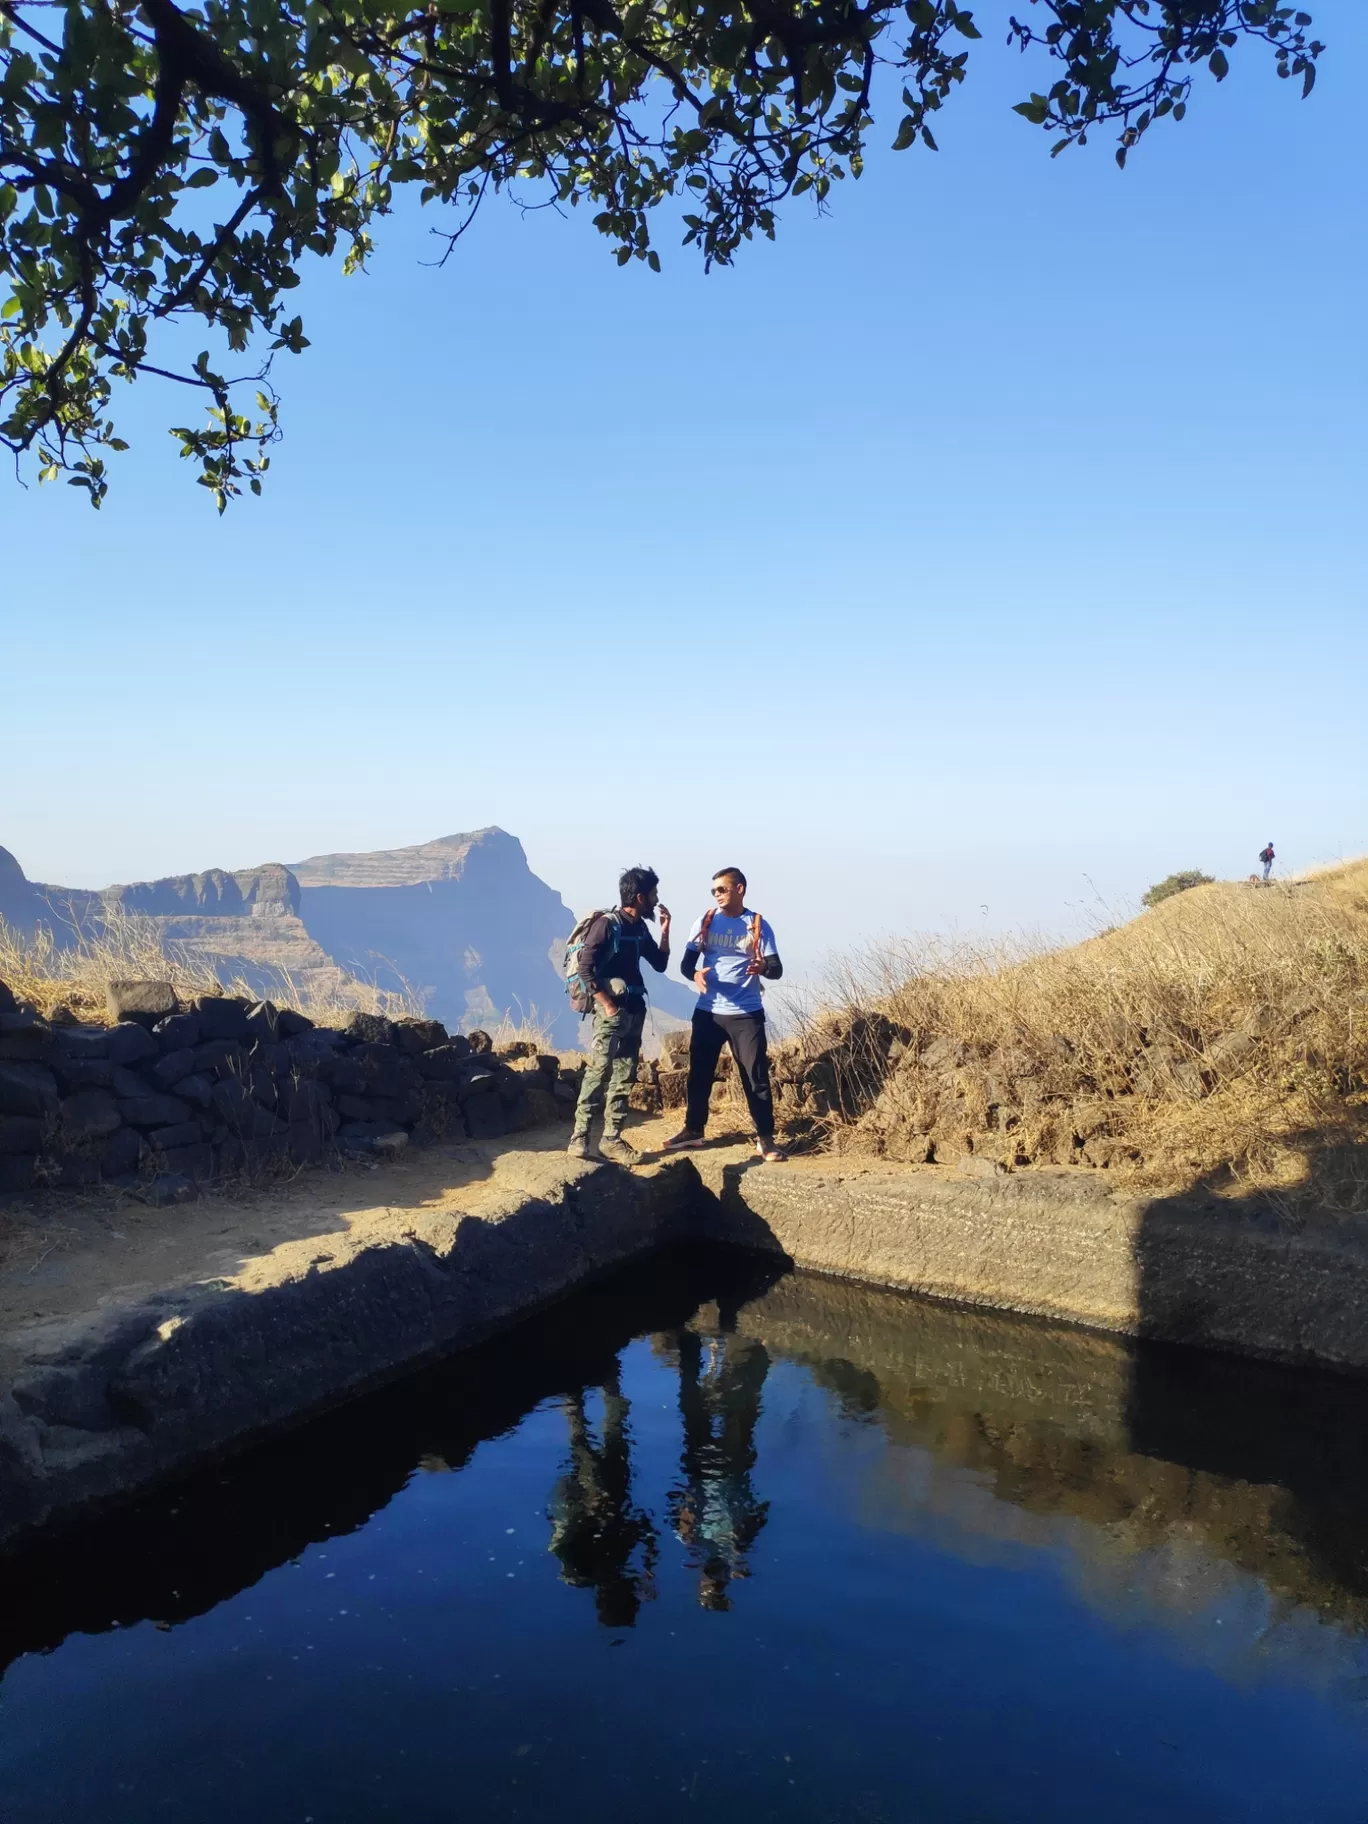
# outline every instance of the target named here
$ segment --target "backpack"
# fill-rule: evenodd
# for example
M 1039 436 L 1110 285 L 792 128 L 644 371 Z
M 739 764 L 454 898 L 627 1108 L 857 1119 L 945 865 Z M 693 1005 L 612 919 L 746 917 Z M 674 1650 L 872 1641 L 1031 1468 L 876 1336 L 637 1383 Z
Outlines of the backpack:
M 576 924 L 566 941 L 562 964 L 562 972 L 571 1007 L 581 1018 L 591 1014 L 595 1007 L 595 986 L 583 977 L 579 969 L 579 958 L 588 930 L 597 918 L 606 917 L 612 926 L 615 950 L 620 936 L 621 922 L 618 913 L 610 909 L 598 909 L 583 916 Z

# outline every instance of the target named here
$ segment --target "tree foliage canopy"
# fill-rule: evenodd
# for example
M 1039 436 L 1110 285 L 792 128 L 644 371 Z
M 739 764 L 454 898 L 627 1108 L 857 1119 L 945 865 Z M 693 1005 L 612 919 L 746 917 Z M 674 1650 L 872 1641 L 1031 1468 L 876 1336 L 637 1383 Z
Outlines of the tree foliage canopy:
M 98 505 L 108 486 L 104 451 L 124 448 L 109 416 L 113 382 L 149 372 L 180 384 L 203 415 L 173 432 L 221 508 L 245 485 L 258 493 L 278 419 L 269 373 L 275 352 L 308 346 L 289 299 L 305 255 L 344 252 L 348 270 L 365 263 L 373 225 L 405 184 L 447 209 L 448 252 L 488 192 L 530 181 L 559 206 L 587 206 L 621 261 L 660 262 L 649 233 L 650 211 L 667 198 L 682 199 L 684 236 L 708 262 L 729 262 L 746 239 L 773 235 L 779 203 L 810 191 L 821 206 L 835 181 L 858 174 L 876 111 L 897 115 L 893 147 L 934 146 L 933 118 L 962 80 L 979 23 L 953 0 L 326 0 L 0 0 L 0 438 L 17 459 L 34 458 L 44 480 L 64 474 Z M 1118 162 L 1160 118 L 1181 119 L 1202 65 L 1220 81 L 1239 42 L 1257 40 L 1308 93 L 1322 46 L 1309 36 L 1310 16 L 1272 0 L 1017 0 L 1026 17 L 1003 21 L 1040 81 L 1016 111 L 1051 134 L 1055 153 L 1112 126 Z M 210 347 L 182 366 L 171 364 L 159 326 L 197 318 Z
M 1192 869 L 1176 872 L 1150 887 L 1142 897 L 1142 904 L 1148 909 L 1170 897 L 1204 884 L 1212 884 L 1214 877 L 1199 870 Z

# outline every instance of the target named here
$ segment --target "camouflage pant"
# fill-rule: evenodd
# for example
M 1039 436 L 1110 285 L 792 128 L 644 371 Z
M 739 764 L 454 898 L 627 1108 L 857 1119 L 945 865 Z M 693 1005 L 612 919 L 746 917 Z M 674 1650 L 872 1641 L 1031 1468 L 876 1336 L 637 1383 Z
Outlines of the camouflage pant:
M 604 1135 L 616 1135 L 621 1131 L 627 1113 L 630 1092 L 637 1078 L 646 1008 L 640 996 L 623 1000 L 616 1014 L 609 1016 L 600 1009 L 595 1009 L 591 1055 L 584 1074 L 575 1116 L 574 1136 L 587 1138 L 593 1118 L 602 1111 Z

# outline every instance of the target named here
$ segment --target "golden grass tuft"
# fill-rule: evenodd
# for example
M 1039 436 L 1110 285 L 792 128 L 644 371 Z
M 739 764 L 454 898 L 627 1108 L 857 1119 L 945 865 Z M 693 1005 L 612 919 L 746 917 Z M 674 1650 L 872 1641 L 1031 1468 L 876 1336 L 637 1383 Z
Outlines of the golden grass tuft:
M 395 1018 L 423 1013 L 419 999 L 406 989 L 394 993 L 352 977 L 315 971 L 306 982 L 282 968 L 266 971 L 250 982 L 239 975 L 224 976 L 194 943 L 166 938 L 156 922 L 112 906 L 89 929 L 73 926 L 62 944 L 45 925 L 30 939 L 0 921 L 0 978 L 18 998 L 32 1003 L 45 1018 L 63 1005 L 83 1021 L 107 1021 L 106 984 L 113 979 L 169 980 L 183 1001 L 199 994 L 239 995 L 254 1001 L 267 996 L 279 1006 L 296 1009 L 320 1025 L 341 1025 L 356 1010 Z
M 816 1110 L 831 1146 L 897 1159 L 945 1161 L 971 1150 L 1015 1167 L 1046 1164 L 1104 1168 L 1127 1184 L 1173 1190 L 1200 1185 L 1229 1194 L 1250 1188 L 1350 1211 L 1368 1206 L 1368 860 L 1267 887 L 1218 882 L 1175 895 L 1122 927 L 1069 948 L 908 945 L 859 959 L 845 970 L 835 1009 L 810 1022 L 800 1039 L 776 1054 L 790 1100 Z

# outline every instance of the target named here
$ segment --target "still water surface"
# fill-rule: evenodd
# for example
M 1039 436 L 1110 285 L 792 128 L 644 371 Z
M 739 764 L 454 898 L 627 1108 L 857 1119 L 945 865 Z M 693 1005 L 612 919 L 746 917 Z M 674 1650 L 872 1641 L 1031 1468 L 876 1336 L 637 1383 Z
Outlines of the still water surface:
M 500 1340 L 48 1547 L 0 1563 L 0 1817 L 7 1823 L 351 1824 L 363 1820 L 810 1820 L 822 1824 L 955 1820 L 1368 1820 L 1368 1392 L 1362 1385 L 971 1314 L 696 1252 L 655 1262 Z

